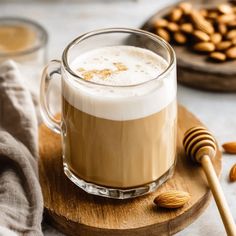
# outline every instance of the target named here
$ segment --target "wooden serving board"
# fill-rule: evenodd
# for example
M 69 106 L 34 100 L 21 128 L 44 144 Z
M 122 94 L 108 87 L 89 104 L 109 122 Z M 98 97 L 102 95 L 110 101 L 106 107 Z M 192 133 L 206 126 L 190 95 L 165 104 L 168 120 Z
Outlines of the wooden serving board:
M 204 210 L 208 205 L 211 198 L 211 194 L 207 184 L 205 176 L 200 166 L 191 163 L 185 156 L 182 144 L 183 135 L 186 130 L 193 126 L 202 125 L 196 117 L 183 107 L 179 105 L 178 114 L 178 137 L 177 152 L 178 158 L 174 176 L 153 193 L 145 196 L 129 200 L 116 200 L 89 195 L 81 190 L 76 186 L 64 175 L 62 165 L 60 136 L 49 130 L 45 125 L 41 125 L 39 132 L 40 148 L 39 175 L 44 198 L 46 220 L 66 235 L 75 236 L 125 236 L 143 236 L 147 235 L 154 236 L 171 235 L 181 230 L 193 222 Z M 174 210 L 157 209 L 153 203 L 153 199 L 160 193 L 169 189 L 183 190 L 191 193 L 191 200 L 182 208 Z M 221 170 L 221 154 L 218 150 L 214 163 L 214 166 L 218 176 Z
M 176 53 L 177 58 L 178 70 L 178 82 L 185 85 L 196 88 L 205 90 L 225 92 L 236 92 L 236 61 L 229 61 L 222 63 L 213 62 L 209 60 L 207 60 L 207 56 L 202 54 L 198 54 L 194 52 L 185 46 L 172 45 Z M 141 28 L 141 29 L 153 32 L 153 21 L 158 18 L 165 16 L 176 6 L 176 4 L 167 7 L 159 11 L 150 18 Z M 216 6 L 220 2 L 227 2 L 223 0 L 212 0 L 210 1 L 192 1 L 195 7 L 198 8 Z

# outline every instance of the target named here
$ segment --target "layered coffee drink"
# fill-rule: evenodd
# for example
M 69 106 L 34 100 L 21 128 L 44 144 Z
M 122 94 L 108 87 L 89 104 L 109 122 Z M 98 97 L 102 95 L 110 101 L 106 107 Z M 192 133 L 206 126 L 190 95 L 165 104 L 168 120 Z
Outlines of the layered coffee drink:
M 70 66 L 75 74 L 79 75 L 81 80 L 68 79 L 70 75 L 66 75 L 62 81 L 62 111 L 63 161 L 69 171 L 79 179 L 96 185 L 120 189 L 130 189 L 157 181 L 170 173 L 175 163 L 176 147 L 176 127 L 177 119 L 176 96 L 176 78 L 175 69 L 166 74 L 168 63 L 162 57 L 147 49 L 131 46 L 110 46 L 91 50 L 80 54 L 71 62 Z

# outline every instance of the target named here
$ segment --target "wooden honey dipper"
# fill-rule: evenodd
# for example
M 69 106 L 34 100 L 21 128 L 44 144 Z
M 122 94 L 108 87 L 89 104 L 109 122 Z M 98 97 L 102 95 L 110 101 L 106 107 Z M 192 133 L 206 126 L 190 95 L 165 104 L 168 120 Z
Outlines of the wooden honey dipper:
M 188 157 L 190 157 L 192 161 L 200 163 L 202 166 L 206 175 L 209 186 L 212 192 L 219 211 L 227 233 L 227 235 L 236 236 L 236 227 L 232 215 L 230 211 L 223 192 L 211 161 L 211 158 L 214 158 L 216 153 L 217 148 L 215 139 L 213 138 L 212 134 L 203 127 L 194 127 L 185 132 L 183 143 L 185 151 Z

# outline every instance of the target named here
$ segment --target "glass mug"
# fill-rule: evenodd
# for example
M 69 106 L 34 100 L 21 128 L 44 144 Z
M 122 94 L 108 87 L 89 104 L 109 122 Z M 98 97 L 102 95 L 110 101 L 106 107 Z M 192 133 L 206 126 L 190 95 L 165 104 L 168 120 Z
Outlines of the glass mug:
M 50 62 L 44 70 L 41 83 L 41 110 L 43 118 L 47 126 L 57 133 L 61 134 L 62 142 L 64 172 L 69 179 L 82 189 L 91 194 L 112 198 L 123 199 L 140 196 L 153 191 L 173 175 L 176 158 L 177 112 L 176 94 L 177 90 L 176 81 L 176 60 L 174 52 L 170 45 L 159 37 L 146 31 L 124 28 L 110 28 L 90 32 L 80 36 L 70 43 L 63 52 L 62 61 L 55 60 Z M 162 72 L 147 81 L 130 85 L 120 84 L 110 84 L 87 80 L 77 73 L 72 65 L 76 58 L 89 51 L 105 47 L 109 48 L 120 45 L 137 47 L 151 51 L 153 55 L 165 61 L 166 65 Z M 61 121 L 56 120 L 50 112 L 47 97 L 50 80 L 60 77 L 62 102 Z

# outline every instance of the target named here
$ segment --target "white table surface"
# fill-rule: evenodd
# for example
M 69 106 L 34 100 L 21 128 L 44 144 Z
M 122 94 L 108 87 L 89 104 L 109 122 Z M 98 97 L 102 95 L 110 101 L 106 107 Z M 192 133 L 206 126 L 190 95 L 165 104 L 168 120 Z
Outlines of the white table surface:
M 23 16 L 39 21 L 48 31 L 50 36 L 49 49 L 49 59 L 60 58 L 63 48 L 74 38 L 82 33 L 99 28 L 119 26 L 132 27 L 138 27 L 151 15 L 157 10 L 166 5 L 175 1 L 173 0 L 151 0 L 147 1 L 143 0 L 135 1 L 136 0 L 94 1 L 85 0 L 71 1 L 43 1 L 39 2 L 31 0 L 25 1 L 18 1 L 6 0 L 0 2 L 0 16 Z M 205 92 L 192 89 L 179 85 L 178 88 L 178 101 L 183 104 L 191 111 L 201 119 L 214 134 L 220 144 L 227 141 L 236 140 L 236 94 L 225 94 Z M 192 224 L 182 231 L 175 235 L 184 236 L 210 235 L 219 236 L 226 235 L 214 201 L 212 200 L 210 205 L 204 213 Z M 223 154 L 223 169 L 221 177 L 221 183 L 235 220 L 236 220 L 236 184 L 229 184 L 228 179 L 228 175 L 230 168 L 236 161 L 236 155 L 229 155 Z M 47 225 L 43 223 L 43 229 L 46 236 L 59 236 L 64 235 Z

